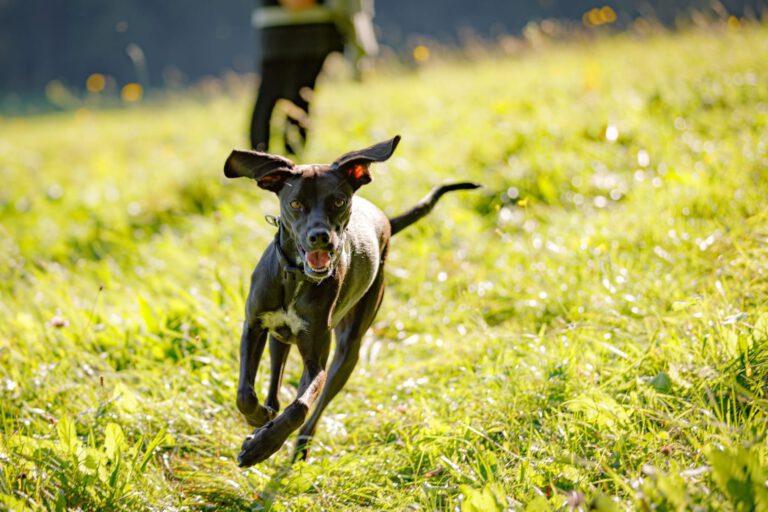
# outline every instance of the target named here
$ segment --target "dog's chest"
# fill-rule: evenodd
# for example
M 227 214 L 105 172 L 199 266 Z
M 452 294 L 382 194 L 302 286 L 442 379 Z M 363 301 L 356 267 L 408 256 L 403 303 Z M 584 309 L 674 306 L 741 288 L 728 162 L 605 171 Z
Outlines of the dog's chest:
M 298 315 L 293 306 L 289 306 L 287 309 L 283 308 L 262 313 L 259 317 L 264 328 L 271 332 L 280 340 L 284 342 L 292 342 L 299 333 L 306 330 L 306 322 Z

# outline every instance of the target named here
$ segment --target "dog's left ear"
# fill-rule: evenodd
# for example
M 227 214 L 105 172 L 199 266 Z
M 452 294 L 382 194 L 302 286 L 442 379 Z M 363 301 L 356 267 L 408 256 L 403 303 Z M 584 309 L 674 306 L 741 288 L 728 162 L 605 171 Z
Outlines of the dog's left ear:
M 259 187 L 278 193 L 285 180 L 294 174 L 294 163 L 290 160 L 278 155 L 249 150 L 233 150 L 226 161 L 224 167 L 224 173 L 227 178 L 247 177 L 256 180 Z
M 345 175 L 349 180 L 355 190 L 361 186 L 372 181 L 369 167 L 372 162 L 383 162 L 390 158 L 397 146 L 400 140 L 400 136 L 398 135 L 391 139 L 374 145 L 365 149 L 351 152 L 344 155 L 335 161 L 332 165 Z

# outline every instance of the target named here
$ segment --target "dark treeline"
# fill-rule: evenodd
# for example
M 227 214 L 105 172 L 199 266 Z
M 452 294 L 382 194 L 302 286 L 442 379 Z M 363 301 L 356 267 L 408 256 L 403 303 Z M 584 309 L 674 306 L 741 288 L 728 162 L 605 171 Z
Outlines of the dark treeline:
M 51 80 L 58 80 L 70 86 L 81 88 L 90 74 L 98 72 L 113 78 L 117 84 L 135 81 L 154 87 L 185 83 L 207 75 L 220 75 L 227 71 L 245 72 L 253 70 L 257 50 L 249 15 L 255 0 L 0 0 L 0 92 L 30 94 L 41 92 Z M 530 21 L 547 18 L 578 21 L 591 8 L 609 5 L 618 13 L 618 24 L 625 23 L 639 16 L 653 17 L 667 24 L 674 24 L 676 18 L 694 9 L 744 16 L 761 12 L 766 2 L 761 0 L 656 0 L 634 1 L 543 0 L 527 1 L 499 0 L 378 0 L 376 22 L 382 43 L 396 50 L 407 48 L 417 34 L 451 44 L 461 44 L 463 34 L 471 33 L 488 40 L 501 34 L 516 34 Z

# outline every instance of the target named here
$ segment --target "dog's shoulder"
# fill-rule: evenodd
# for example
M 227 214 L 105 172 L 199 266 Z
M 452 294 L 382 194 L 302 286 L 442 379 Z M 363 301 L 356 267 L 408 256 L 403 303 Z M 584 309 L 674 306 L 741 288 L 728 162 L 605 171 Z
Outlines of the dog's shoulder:
M 281 272 L 279 260 L 277 254 L 276 244 L 273 240 L 266 248 L 251 274 L 250 281 L 250 289 L 247 302 L 247 311 L 261 311 L 274 309 L 281 304 L 279 291 L 282 289 Z
M 373 225 L 384 222 L 388 223 L 388 219 L 382 210 L 370 201 L 362 197 L 354 196 L 352 203 L 352 218 L 363 222 L 367 222 Z
M 348 229 L 348 233 L 362 239 L 377 239 L 380 243 L 389 238 L 390 228 L 389 220 L 382 210 L 371 202 L 361 197 L 355 197 L 352 203 L 352 212 Z

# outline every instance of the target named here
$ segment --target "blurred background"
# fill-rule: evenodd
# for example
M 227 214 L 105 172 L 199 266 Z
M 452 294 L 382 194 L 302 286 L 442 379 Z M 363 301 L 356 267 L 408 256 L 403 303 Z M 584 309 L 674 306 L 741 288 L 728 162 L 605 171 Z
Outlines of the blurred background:
M 250 19 L 255 0 L 0 0 L 0 510 L 758 510 L 768 499 L 768 27 L 768 1 L 708 0 L 377 0 L 375 24 L 383 51 L 358 84 L 342 58 L 331 59 L 312 106 L 312 136 L 300 162 L 324 162 L 400 133 L 404 143 L 362 192 L 390 215 L 405 211 L 437 183 L 462 179 L 484 183 L 482 192 L 445 197 L 434 214 L 398 238 L 388 257 L 386 298 L 362 349 L 356 374 L 325 415 L 310 463 L 286 475 L 287 450 L 259 468 L 243 472 L 234 461 L 248 428 L 236 408 L 238 345 L 251 271 L 276 230 L 263 215 L 280 213 L 277 198 L 245 180 L 226 180 L 221 166 L 234 147 L 246 147 L 259 52 Z M 283 405 L 295 399 L 302 363 L 294 350 L 280 392 Z M 278 155 L 287 108 L 273 122 Z M 256 385 L 262 397 L 269 381 L 264 361 Z
M 6 114 L 33 112 L 37 109 L 66 108 L 69 98 L 87 92 L 121 97 L 123 101 L 138 101 L 148 89 L 180 88 L 212 77 L 253 72 L 259 48 L 249 19 L 255 0 L 232 0 L 224 2 L 201 0 L 0 0 L 0 111 Z M 406 63 L 423 58 L 426 42 L 446 48 L 461 47 L 476 43 L 497 43 L 504 37 L 524 35 L 527 27 L 543 20 L 556 20 L 558 27 L 625 28 L 640 20 L 671 26 L 694 23 L 697 16 L 715 16 L 760 17 L 767 6 L 763 0 L 621 0 L 605 3 L 592 0 L 547 0 L 525 1 L 477 0 L 470 2 L 459 0 L 379 0 L 376 4 L 375 24 L 384 50 L 383 55 Z

